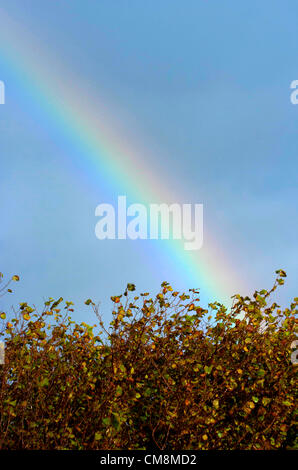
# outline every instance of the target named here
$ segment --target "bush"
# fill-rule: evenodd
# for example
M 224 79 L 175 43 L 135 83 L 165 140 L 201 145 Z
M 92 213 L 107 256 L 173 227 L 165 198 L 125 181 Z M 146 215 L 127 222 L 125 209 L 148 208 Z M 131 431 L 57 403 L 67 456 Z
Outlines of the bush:
M 0 337 L 5 343 L 5 364 L 0 367 L 0 449 L 155 449 L 170 450 L 203 449 L 270 449 L 291 448 L 295 447 L 295 398 L 297 399 L 297 370 L 291 361 L 291 344 L 294 339 L 298 298 L 286 309 L 282 311 L 276 303 L 268 304 L 270 296 L 286 275 L 279 270 L 276 282 L 270 291 L 256 291 L 253 298 L 234 296 L 233 308 L 229 310 L 219 303 L 210 304 L 208 311 L 199 306 L 198 290 L 190 290 L 188 295 L 176 292 L 165 281 L 156 297 L 152 298 L 146 292 L 134 297 L 135 286 L 129 283 L 123 295 L 113 297 L 113 319 L 107 329 L 102 320 L 98 308 L 90 299 L 86 301 L 94 311 L 99 321 L 98 327 L 71 321 L 72 303 L 50 299 L 40 314 L 24 302 L 16 317 L 8 322 L 4 313 L 0 314 L 3 323 Z

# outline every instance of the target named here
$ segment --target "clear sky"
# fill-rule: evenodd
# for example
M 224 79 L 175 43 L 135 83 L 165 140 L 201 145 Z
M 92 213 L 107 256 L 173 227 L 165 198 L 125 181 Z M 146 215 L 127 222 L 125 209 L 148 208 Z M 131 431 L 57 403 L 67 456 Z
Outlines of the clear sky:
M 110 318 L 109 297 L 124 290 L 127 282 L 134 282 L 141 291 L 154 291 L 166 279 L 179 289 L 198 287 L 198 279 L 210 287 L 202 292 L 202 300 L 227 300 L 233 293 L 251 294 L 254 288 L 271 287 L 275 269 L 282 268 L 288 272 L 288 280 L 278 297 L 283 305 L 298 294 L 297 253 L 298 145 L 298 107 L 290 103 L 290 83 L 298 77 L 298 4 L 296 0 L 209 1 L 205 0 L 104 0 L 98 1 L 0 0 L 0 78 L 6 85 L 6 104 L 0 106 L 0 269 L 5 275 L 20 274 L 21 280 L 12 296 L 1 300 L 1 309 L 25 300 L 40 306 L 47 296 L 62 297 L 75 302 L 75 319 L 91 322 L 95 320 L 83 302 L 88 297 L 101 302 L 104 317 Z M 95 208 L 100 202 L 114 203 L 120 194 L 126 194 L 130 202 L 160 202 L 203 203 L 205 236 L 202 251 L 189 269 L 182 252 L 169 252 L 166 241 L 97 240 L 95 236 Z M 95 150 L 87 130 L 90 125 L 98 136 L 98 164 L 88 157 Z M 80 108 L 89 115 L 85 131 L 80 135 Z M 127 146 L 133 148 L 134 160 L 126 164 L 126 153 L 118 150 Z M 173 195 L 173 200 L 162 201 L 161 196 L 164 190 Z M 102 132 L 107 136 L 106 151 L 100 145 Z M 142 186 L 146 183 L 149 189 L 142 199 Z M 72 113 L 79 125 L 73 128 Z M 134 185 L 141 189 L 134 193 Z

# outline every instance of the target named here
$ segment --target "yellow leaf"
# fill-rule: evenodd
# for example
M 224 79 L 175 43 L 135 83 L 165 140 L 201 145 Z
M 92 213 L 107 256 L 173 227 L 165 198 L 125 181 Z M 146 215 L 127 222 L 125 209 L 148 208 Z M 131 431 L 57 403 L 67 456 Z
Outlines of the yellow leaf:
M 219 400 L 217 399 L 215 400 L 213 400 L 213 405 L 217 410 L 219 407 Z

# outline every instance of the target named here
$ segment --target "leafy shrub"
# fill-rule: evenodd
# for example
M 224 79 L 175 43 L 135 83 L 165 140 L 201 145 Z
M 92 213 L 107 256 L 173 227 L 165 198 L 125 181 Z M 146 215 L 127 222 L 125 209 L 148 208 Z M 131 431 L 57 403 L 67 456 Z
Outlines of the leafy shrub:
M 229 310 L 219 303 L 210 304 L 208 310 L 201 308 L 197 290 L 190 290 L 188 294 L 176 293 L 169 284 L 164 282 L 159 293 L 152 299 L 147 292 L 134 297 L 135 286 L 129 283 L 123 295 L 113 297 L 113 320 L 107 328 L 104 324 L 97 307 L 89 298 L 86 302 L 94 311 L 99 321 L 98 327 L 74 323 L 71 318 L 72 303 L 49 299 L 40 314 L 26 303 L 22 303 L 16 318 L 9 321 L 1 314 L 0 340 L 5 341 L 5 364 L 0 367 L 0 449 L 7 449 L 186 449 L 274 449 L 294 447 L 296 434 L 295 415 L 295 400 L 297 396 L 297 369 L 292 363 L 290 345 L 295 338 L 298 298 L 284 311 L 275 303 L 269 304 L 270 295 L 284 279 L 285 273 L 279 270 L 276 282 L 270 291 L 256 291 L 253 298 L 234 296 L 233 307 Z

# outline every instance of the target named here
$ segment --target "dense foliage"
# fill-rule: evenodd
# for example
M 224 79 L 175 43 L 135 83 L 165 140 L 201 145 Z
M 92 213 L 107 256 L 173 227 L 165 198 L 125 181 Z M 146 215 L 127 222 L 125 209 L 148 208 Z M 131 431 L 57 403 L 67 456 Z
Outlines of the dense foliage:
M 234 296 L 233 307 L 229 310 L 219 303 L 210 304 L 207 311 L 199 306 L 198 290 L 190 290 L 187 295 L 176 292 L 165 281 L 156 297 L 152 298 L 146 292 L 134 297 L 135 286 L 129 283 L 123 295 L 113 297 L 113 319 L 108 328 L 104 325 L 96 305 L 89 299 L 85 302 L 93 309 L 99 321 L 98 327 L 74 323 L 71 318 L 72 303 L 49 299 L 40 313 L 24 302 L 13 319 L 0 312 L 0 340 L 5 341 L 5 364 L 0 366 L 0 449 L 7 449 L 188 449 L 267 449 L 292 448 L 296 445 L 295 404 L 297 397 L 297 368 L 291 361 L 291 344 L 294 340 L 298 298 L 284 311 L 276 303 L 269 304 L 270 296 L 286 275 L 278 270 L 276 282 L 271 290 L 256 291 L 253 298 Z

